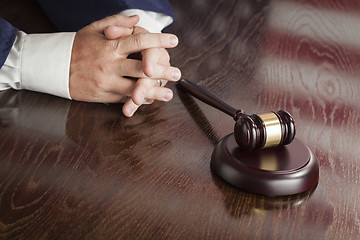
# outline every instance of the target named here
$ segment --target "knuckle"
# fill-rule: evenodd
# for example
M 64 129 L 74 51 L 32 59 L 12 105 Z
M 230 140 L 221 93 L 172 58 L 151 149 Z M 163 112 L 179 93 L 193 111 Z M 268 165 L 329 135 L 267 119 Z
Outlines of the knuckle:
M 110 41 L 106 41 L 105 44 L 104 51 L 109 52 L 114 52 L 114 50 L 120 49 L 121 46 L 120 41 L 116 40 L 112 41 L 111 39 Z
M 171 79 L 171 73 L 170 68 L 166 67 L 163 67 L 162 72 L 162 78 L 167 79 Z
M 103 77 L 104 75 L 100 73 L 96 75 L 98 76 L 93 80 L 95 88 L 101 91 L 106 91 L 108 88 L 108 84 L 104 77 Z
M 153 92 L 152 93 L 152 97 L 153 99 L 162 100 L 163 96 L 163 91 L 162 93 L 163 89 L 161 88 L 155 88 Z
M 167 68 L 163 67 L 162 70 L 162 74 L 161 78 L 168 79 L 168 72 Z
M 133 102 L 137 105 L 142 105 L 144 101 L 144 93 L 141 91 L 134 91 L 131 97 L 132 97 Z
M 99 64 L 98 66 L 98 70 L 100 74 L 106 74 L 110 72 L 111 72 L 111 67 L 107 64 Z
M 115 40 L 110 40 L 106 41 L 106 42 L 105 46 L 104 51 L 106 51 L 108 55 L 109 54 L 113 56 L 118 56 L 118 55 L 123 53 L 125 47 L 122 40 L 120 39 L 113 39 Z
M 147 99 L 153 99 L 158 100 L 160 99 L 161 91 L 162 89 L 160 87 L 156 87 L 156 86 L 150 89 L 149 90 L 147 94 Z
M 107 89 L 107 85 L 105 80 L 103 78 L 99 78 L 95 80 L 95 87 L 98 89 L 103 91 Z
M 146 42 L 146 35 L 144 34 L 136 34 L 134 39 L 135 43 L 135 45 L 139 48 L 143 48 L 145 46 Z
M 160 46 L 166 46 L 168 42 L 168 37 L 164 36 L 166 35 L 160 34 L 156 34 L 157 38 L 157 40 Z

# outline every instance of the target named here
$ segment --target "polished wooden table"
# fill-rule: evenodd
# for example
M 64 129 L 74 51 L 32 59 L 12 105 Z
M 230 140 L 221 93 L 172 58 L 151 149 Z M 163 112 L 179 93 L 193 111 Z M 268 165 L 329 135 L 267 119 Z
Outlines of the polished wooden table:
M 244 192 L 229 185 L 210 170 L 210 158 L 215 145 L 221 138 L 233 131 L 234 121 L 224 114 L 198 101 L 176 89 L 175 85 L 169 85 L 175 92 L 174 100 L 167 103 L 158 102 L 142 107 L 130 120 L 121 114 L 121 104 L 96 104 L 71 101 L 35 92 L 7 90 L 0 94 L 0 239 L 249 239 L 360 239 L 360 130 L 360 4 L 356 1 L 314 0 L 284 0 L 262 1 L 240 0 L 177 1 L 173 0 L 177 22 L 168 30 L 180 36 L 180 45 L 171 52 L 172 64 L 181 68 L 183 76 L 206 88 L 226 102 L 249 113 L 258 113 L 282 109 L 290 111 L 296 120 L 297 137 L 309 146 L 318 160 L 320 167 L 320 181 L 316 187 L 307 192 L 293 196 L 272 198 Z M 36 3 L 22 0 L 1 0 L 0 15 L 28 32 L 45 32 L 55 30 Z

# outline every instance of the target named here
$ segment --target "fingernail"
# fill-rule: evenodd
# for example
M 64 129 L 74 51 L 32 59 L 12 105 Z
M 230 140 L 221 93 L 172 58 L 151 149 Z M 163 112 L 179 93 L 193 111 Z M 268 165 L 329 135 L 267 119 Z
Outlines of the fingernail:
M 172 46 L 176 46 L 178 43 L 178 38 L 174 36 L 170 36 L 169 39 L 169 44 Z
M 179 80 L 181 76 L 181 74 L 179 70 L 175 70 L 177 71 L 173 71 L 172 74 L 172 80 Z
M 165 91 L 164 97 L 163 95 L 164 100 L 168 101 L 172 99 L 173 95 L 172 91 L 167 91 L 166 93 Z

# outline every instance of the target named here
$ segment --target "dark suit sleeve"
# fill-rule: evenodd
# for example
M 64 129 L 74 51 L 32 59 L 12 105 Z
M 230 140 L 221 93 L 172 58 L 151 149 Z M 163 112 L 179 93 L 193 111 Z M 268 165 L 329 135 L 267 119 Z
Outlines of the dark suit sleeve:
M 0 70 L 1 68 L 5 62 L 14 42 L 16 38 L 18 31 L 18 30 L 9 23 L 3 19 L 1 17 L 0 20 Z
M 139 9 L 147 11 L 151 11 L 165 14 L 174 18 L 172 8 L 168 1 L 169 0 L 74 0 L 38 0 L 38 1 L 55 26 L 61 31 L 76 31 L 92 22 L 128 9 Z

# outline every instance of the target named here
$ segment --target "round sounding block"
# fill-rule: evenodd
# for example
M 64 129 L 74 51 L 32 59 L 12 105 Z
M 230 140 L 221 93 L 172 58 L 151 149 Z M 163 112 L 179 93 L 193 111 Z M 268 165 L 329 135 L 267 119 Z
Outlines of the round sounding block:
M 317 160 L 310 150 L 306 145 L 296 138 L 291 143 L 287 145 L 244 152 L 238 148 L 233 134 L 229 134 L 220 141 L 216 146 L 213 152 L 211 162 L 211 167 L 216 174 L 232 185 L 243 190 L 253 193 L 269 196 L 280 196 L 297 194 L 309 190 L 317 184 L 319 179 L 319 168 Z

